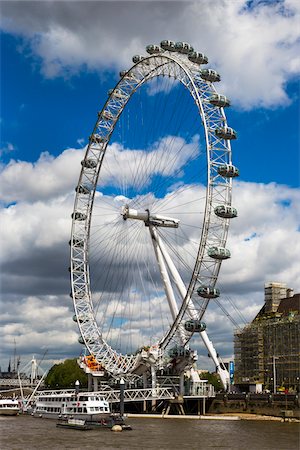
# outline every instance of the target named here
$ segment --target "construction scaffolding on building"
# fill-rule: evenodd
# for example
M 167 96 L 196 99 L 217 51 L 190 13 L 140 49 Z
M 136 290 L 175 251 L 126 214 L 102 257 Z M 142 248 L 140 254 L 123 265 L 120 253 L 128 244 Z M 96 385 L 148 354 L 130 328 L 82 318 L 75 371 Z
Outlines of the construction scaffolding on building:
M 235 385 L 242 385 L 261 384 L 264 388 L 274 392 L 285 389 L 293 389 L 299 392 L 300 362 L 300 315 L 299 311 L 300 301 L 300 294 L 296 294 L 283 283 L 270 283 L 265 285 L 265 304 L 251 323 L 242 329 L 235 332 L 234 344 L 235 352 Z

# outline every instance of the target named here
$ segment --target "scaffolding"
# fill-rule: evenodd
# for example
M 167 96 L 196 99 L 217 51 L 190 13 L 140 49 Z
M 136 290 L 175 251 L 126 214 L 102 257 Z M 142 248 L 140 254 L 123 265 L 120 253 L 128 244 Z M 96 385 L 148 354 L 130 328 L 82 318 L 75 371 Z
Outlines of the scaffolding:
M 266 294 L 266 303 L 254 320 L 241 330 L 236 331 L 234 338 L 235 360 L 235 384 L 253 384 L 261 383 L 265 389 L 273 390 L 277 390 L 289 388 L 299 391 L 300 375 L 300 316 L 299 312 L 300 294 L 282 298 L 283 288 L 279 294 L 280 286 L 275 286 L 266 285 L 267 289 Z M 271 289 L 275 294 L 273 298 L 269 298 Z M 285 292 L 292 291 L 285 288 Z M 277 300 L 280 295 L 280 301 Z

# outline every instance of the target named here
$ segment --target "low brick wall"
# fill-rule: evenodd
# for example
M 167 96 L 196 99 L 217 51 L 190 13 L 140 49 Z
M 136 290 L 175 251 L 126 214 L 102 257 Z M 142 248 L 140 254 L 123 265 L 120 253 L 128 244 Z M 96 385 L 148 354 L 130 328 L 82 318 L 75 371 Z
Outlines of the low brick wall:
M 296 395 L 277 395 L 249 394 L 227 394 L 222 395 L 218 395 L 212 402 L 209 409 L 209 413 L 213 414 L 233 412 L 244 412 L 258 414 L 277 416 L 283 416 L 283 411 L 291 411 L 291 415 L 296 418 L 300 418 L 299 397 Z

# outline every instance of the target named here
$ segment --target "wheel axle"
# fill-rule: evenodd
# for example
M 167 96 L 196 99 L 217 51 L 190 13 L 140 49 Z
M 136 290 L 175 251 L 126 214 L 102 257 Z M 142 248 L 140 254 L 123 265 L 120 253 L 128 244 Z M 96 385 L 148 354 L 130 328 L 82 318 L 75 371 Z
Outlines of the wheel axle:
M 144 221 L 146 226 L 153 225 L 159 227 L 163 227 L 178 228 L 180 220 L 155 214 L 151 214 L 149 210 L 141 211 L 136 210 L 131 208 L 130 209 L 128 205 L 122 207 L 121 215 L 122 215 L 124 220 L 131 219 L 139 220 Z

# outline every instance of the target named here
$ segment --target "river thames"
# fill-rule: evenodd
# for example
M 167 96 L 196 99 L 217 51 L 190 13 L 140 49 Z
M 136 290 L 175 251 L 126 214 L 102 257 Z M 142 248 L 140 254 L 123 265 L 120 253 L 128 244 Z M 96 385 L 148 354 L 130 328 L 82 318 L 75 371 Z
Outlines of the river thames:
M 147 449 L 174 450 L 185 449 L 194 450 L 198 449 L 267 450 L 287 450 L 292 449 L 299 450 L 299 424 L 295 423 L 249 420 L 251 421 L 209 420 L 194 420 L 135 418 L 129 418 L 126 422 L 134 428 L 130 431 L 124 431 L 120 433 L 109 430 L 94 430 L 84 431 L 56 428 L 56 420 L 34 418 L 30 416 L 6 417 L 0 416 L 0 450 L 35 450 L 50 449 L 57 450 L 72 449 L 76 450 L 87 449 L 100 449 L 107 450 L 122 449 L 126 450 L 137 449 L 142 450 Z

